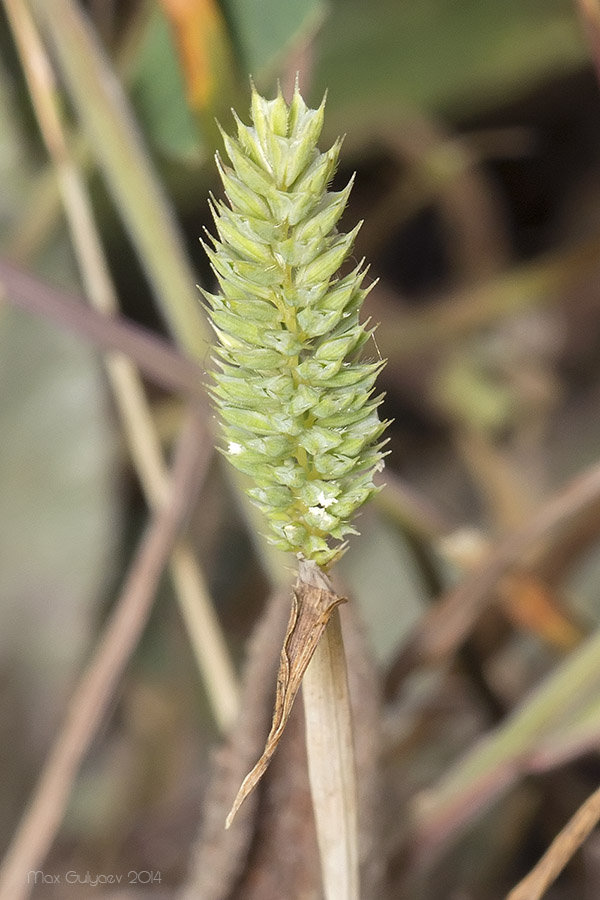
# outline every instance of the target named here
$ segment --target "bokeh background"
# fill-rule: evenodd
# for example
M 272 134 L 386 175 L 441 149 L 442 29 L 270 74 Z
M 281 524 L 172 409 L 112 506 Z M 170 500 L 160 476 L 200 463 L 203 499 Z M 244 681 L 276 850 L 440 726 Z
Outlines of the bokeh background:
M 214 118 L 232 129 L 231 106 L 247 121 L 250 75 L 270 97 L 278 79 L 288 97 L 297 73 L 305 97 L 314 104 L 328 91 L 323 147 L 346 134 L 336 188 L 358 173 L 343 227 L 365 220 L 354 251 L 379 279 L 364 312 L 380 324 L 372 352 L 389 360 L 380 382 L 391 419 L 386 487 L 357 523 L 360 531 L 338 569 L 362 621 L 357 663 L 369 672 L 364 721 L 373 732 L 363 765 L 375 776 L 369 825 L 372 893 L 365 896 L 424 900 L 500 899 L 528 870 L 600 779 L 600 97 L 593 53 L 600 46 L 600 8 L 594 0 L 8 0 L 0 6 L 0 846 L 7 848 L 55 737 L 61 732 L 71 694 L 120 592 L 149 513 L 126 444 L 101 352 L 106 349 L 73 332 L 69 319 L 18 308 L 19 290 L 45 304 L 45 286 L 53 286 L 67 302 L 90 292 L 66 221 L 56 168 L 41 133 L 23 69 L 33 44 L 15 42 L 15 22 L 30 14 L 56 80 L 51 87 L 71 166 L 89 194 L 102 248 L 123 316 L 170 342 L 175 351 L 195 359 L 200 382 L 210 355 L 208 330 L 178 317 L 177 295 L 195 298 L 195 280 L 210 287 L 210 271 L 198 240 L 209 221 L 209 191 L 219 192 L 213 155 L 221 143 Z M 290 850 L 279 849 L 279 885 L 263 881 L 276 833 L 259 809 L 251 832 L 263 853 L 229 849 L 233 874 L 211 893 L 192 864 L 206 810 L 214 749 L 222 739 L 169 578 L 162 580 L 146 627 L 73 784 L 62 824 L 41 867 L 47 873 L 160 873 L 160 881 L 113 888 L 38 884 L 33 896 L 43 898 L 319 898 L 317 887 L 303 885 Z M 289 578 L 289 564 L 265 551 L 259 529 L 222 459 L 211 458 L 187 531 L 237 673 L 242 673 L 245 647 L 273 589 Z M 474 584 L 493 554 L 513 549 L 487 588 L 474 589 L 476 613 L 442 653 L 407 653 L 415 627 L 441 634 L 442 644 L 460 615 L 438 622 L 424 618 L 457 584 Z M 592 835 L 548 894 L 553 900 L 600 897 L 600 835 Z M 167 380 L 144 382 L 164 452 L 171 452 L 186 405 Z M 302 785 L 287 788 L 280 768 L 277 804 L 288 805 L 311 825 Z M 15 272 L 35 276 L 23 290 L 15 288 Z M 167 219 L 175 250 L 158 229 Z M 211 867 L 211 848 L 200 850 L 203 867 Z M 261 716 L 269 707 L 270 669 Z

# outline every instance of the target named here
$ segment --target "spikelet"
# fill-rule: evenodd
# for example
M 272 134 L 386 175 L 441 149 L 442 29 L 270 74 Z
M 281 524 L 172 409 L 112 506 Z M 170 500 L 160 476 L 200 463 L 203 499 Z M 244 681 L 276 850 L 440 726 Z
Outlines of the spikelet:
M 376 491 L 372 475 L 383 467 L 380 438 L 387 424 L 379 420 L 377 409 L 383 397 L 373 397 L 375 380 L 384 362 L 361 358 L 360 350 L 373 332 L 357 316 L 370 288 L 361 286 L 366 272 L 362 263 L 341 278 L 336 273 L 351 251 L 360 223 L 348 234 L 339 234 L 335 227 L 346 205 L 353 180 L 340 192 L 327 191 L 341 150 L 339 140 L 325 153 L 316 148 L 322 126 L 325 100 L 317 110 L 306 107 L 297 87 L 289 107 L 281 94 L 269 102 L 252 89 L 252 126 L 246 126 L 236 117 L 237 137 L 222 135 L 231 167 L 216 158 L 228 203 L 210 198 L 218 237 L 204 245 L 220 288 L 218 295 L 203 292 L 218 341 L 216 366 L 211 393 L 223 420 L 224 452 L 236 468 L 254 480 L 248 493 L 270 523 L 269 539 L 278 547 L 327 567 L 343 553 L 345 535 L 356 532 L 349 522 L 356 510 Z

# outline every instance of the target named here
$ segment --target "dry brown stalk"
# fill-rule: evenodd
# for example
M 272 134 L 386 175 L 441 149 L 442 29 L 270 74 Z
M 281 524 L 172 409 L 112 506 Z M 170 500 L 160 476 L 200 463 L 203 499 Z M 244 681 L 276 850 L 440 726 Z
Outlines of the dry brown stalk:
M 598 788 L 583 804 L 554 840 L 548 849 L 531 871 L 507 896 L 506 900 L 539 900 L 552 884 L 569 861 L 581 846 L 600 820 L 600 788 Z
M 197 363 L 184 356 L 166 341 L 136 323 L 119 317 L 107 316 L 86 305 L 84 298 L 77 294 L 58 289 L 19 267 L 0 259 L 0 300 L 26 312 L 43 318 L 83 338 L 104 352 L 119 352 L 126 355 L 144 374 L 147 378 L 167 390 L 181 394 L 198 402 L 207 403 L 206 393 L 203 381 L 204 372 Z
M 140 544 L 124 585 L 93 656 L 72 697 L 65 722 L 47 759 L 36 789 L 0 869 L 0 900 L 27 900 L 33 885 L 28 883 L 27 872 L 38 869 L 45 857 L 60 824 L 78 770 L 105 714 L 111 699 L 147 621 L 159 580 L 191 503 L 204 476 L 210 456 L 210 444 L 203 439 L 205 433 L 201 416 L 196 409 L 190 416 L 180 439 L 173 471 L 171 494 L 166 504 L 154 517 Z
M 441 662 L 460 646 L 479 617 L 493 600 L 495 590 L 501 578 L 517 564 L 527 560 L 529 554 L 542 542 L 555 540 L 572 527 L 573 521 L 600 502 L 600 464 L 595 464 L 567 484 L 565 488 L 553 496 L 521 527 L 514 531 L 492 551 L 486 559 L 422 619 L 398 658 L 388 679 L 388 689 L 394 689 L 405 674 L 418 664 Z
M 31 98 L 43 138 L 55 169 L 72 242 L 87 297 L 91 305 L 103 315 L 112 316 L 118 311 L 118 300 L 103 251 L 87 190 L 67 141 L 56 96 L 54 72 L 27 2 L 23 0 L 3 0 L 21 59 Z M 186 543 L 175 546 L 171 561 L 171 572 L 181 611 L 216 720 L 222 730 L 227 730 L 235 715 L 238 701 L 237 679 L 220 626 L 201 570 L 191 547 Z M 105 358 L 106 369 L 131 457 L 149 506 L 153 509 L 160 508 L 169 493 L 168 475 L 160 441 L 140 376 L 132 360 L 121 353 L 108 353 Z M 63 12 L 77 12 L 68 4 Z M 186 297 L 191 286 L 186 285 Z

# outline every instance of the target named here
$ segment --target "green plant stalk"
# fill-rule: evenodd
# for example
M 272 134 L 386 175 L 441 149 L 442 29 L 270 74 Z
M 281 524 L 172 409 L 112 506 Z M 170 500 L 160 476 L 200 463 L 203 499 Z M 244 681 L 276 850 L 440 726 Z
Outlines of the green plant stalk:
M 535 764 L 536 754 L 550 743 L 558 757 L 562 741 L 569 747 L 572 727 L 576 727 L 578 712 L 592 696 L 596 696 L 600 683 L 600 629 L 580 646 L 526 698 L 504 723 L 485 736 L 448 771 L 437 785 L 419 795 L 415 810 L 415 823 L 420 857 L 430 859 L 451 838 L 459 834 L 467 821 L 473 820 L 473 808 L 483 810 L 528 770 L 530 761 Z
M 269 102 L 252 89 L 251 127 L 236 118 L 237 136 L 222 135 L 231 167 L 216 158 L 228 203 L 210 198 L 217 234 L 205 248 L 218 283 L 219 293 L 202 292 L 218 339 L 211 393 L 222 420 L 223 452 L 251 482 L 246 491 L 264 516 L 271 544 L 299 558 L 298 604 L 319 590 L 336 599 L 325 572 L 346 550 L 345 536 L 355 531 L 350 523 L 355 511 L 377 491 L 372 477 L 383 467 L 381 436 L 387 424 L 378 418 L 381 396 L 374 397 L 375 380 L 384 362 L 364 359 L 361 350 L 372 336 L 367 323 L 360 323 L 359 313 L 370 288 L 362 287 L 366 272 L 362 262 L 343 277 L 337 273 L 350 253 L 359 225 L 346 235 L 335 228 L 347 203 L 353 180 L 339 193 L 327 190 L 339 158 L 340 141 L 324 153 L 316 149 L 324 116 L 324 101 L 317 110 L 306 107 L 297 86 L 289 106 L 280 92 Z M 359 900 L 355 778 L 351 716 L 344 651 L 338 615 L 335 609 L 306 670 L 304 697 L 310 780 L 327 900 Z M 276 708 L 273 728 L 280 734 L 280 719 Z M 245 781 L 254 784 L 254 769 Z M 228 822 L 240 803 L 239 794 Z M 287 658 L 291 672 L 295 659 Z
M 166 321 L 181 347 L 195 359 L 204 359 L 207 343 L 207 333 L 194 287 L 195 279 L 187 259 L 167 200 L 153 171 L 137 127 L 116 77 L 108 64 L 84 14 L 72 0 L 32 0 L 31 5 L 38 20 L 50 38 L 74 105 L 139 255 Z

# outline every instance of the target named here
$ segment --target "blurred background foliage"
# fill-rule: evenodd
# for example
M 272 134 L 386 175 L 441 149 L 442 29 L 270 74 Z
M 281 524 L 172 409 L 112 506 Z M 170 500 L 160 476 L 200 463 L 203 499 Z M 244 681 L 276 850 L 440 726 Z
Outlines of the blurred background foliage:
M 382 686 L 381 778 L 385 786 L 382 897 L 499 899 L 528 868 L 600 777 L 600 653 L 595 644 L 600 614 L 600 497 L 592 494 L 539 545 L 527 546 L 470 629 L 441 663 L 418 664 L 406 681 L 397 674 L 409 636 L 440 597 L 534 516 L 567 481 L 600 459 L 600 97 L 579 11 L 571 0 L 372 0 L 86 0 L 30 4 L 57 69 L 58 96 L 71 150 L 89 188 L 104 250 L 125 316 L 174 341 L 203 366 L 211 351 L 201 324 L 194 338 L 163 287 L 191 296 L 194 276 L 208 284 L 209 272 L 197 238 L 209 221 L 207 194 L 219 190 L 212 156 L 221 143 L 214 118 L 231 129 L 231 106 L 247 119 L 249 73 L 262 91 L 290 90 L 297 71 L 305 97 L 316 104 L 328 89 L 324 144 L 345 133 L 340 184 L 356 169 L 358 178 L 344 225 L 365 218 L 354 254 L 367 256 L 379 281 L 367 314 L 381 323 L 372 352 L 390 360 L 381 380 L 392 425 L 386 490 L 358 522 L 361 531 L 339 569 L 361 611 Z M 122 435 L 98 352 L 63 329 L 2 303 L 0 314 L 0 842 L 6 846 L 66 708 L 67 699 L 115 596 L 148 513 Z M 85 763 L 46 869 L 161 870 L 163 882 L 147 896 L 171 897 L 185 880 L 209 776 L 209 752 L 218 735 L 168 579 L 103 729 Z M 0 258 L 60 288 L 83 292 L 53 169 L 42 141 L 4 9 L 0 14 Z M 268 558 L 230 477 L 215 459 L 189 530 L 237 666 L 271 584 L 288 577 L 279 560 Z M 90 94 L 98 71 L 74 38 L 62 8 L 84 12 L 131 106 L 124 119 L 105 82 Z M 547 897 L 594 898 L 600 893 L 600 841 L 595 835 Z M 170 447 L 182 421 L 182 398 L 148 385 L 154 418 L 165 449 Z M 171 215 L 185 252 L 170 247 L 170 230 L 144 236 L 144 222 Z M 78 887 L 72 897 L 99 896 L 98 890 Z M 91 78 L 78 96 L 76 71 Z M 140 137 L 141 157 L 126 149 Z M 33 896 L 55 897 L 47 886 Z

